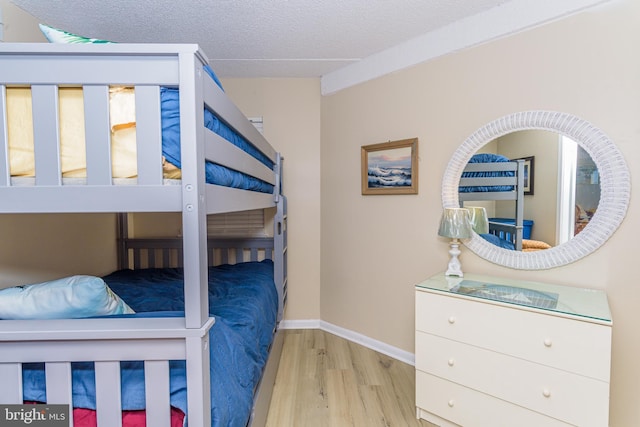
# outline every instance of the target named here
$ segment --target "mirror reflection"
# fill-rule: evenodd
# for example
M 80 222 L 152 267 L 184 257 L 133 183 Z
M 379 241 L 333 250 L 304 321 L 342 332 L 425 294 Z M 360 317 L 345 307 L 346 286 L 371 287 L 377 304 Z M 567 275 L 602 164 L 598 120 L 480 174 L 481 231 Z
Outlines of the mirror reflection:
M 600 177 L 595 162 L 583 148 L 574 141 L 555 132 L 544 130 L 524 130 L 509 133 L 483 145 L 470 160 L 461 177 L 459 188 L 460 206 L 484 208 L 488 218 L 489 234 L 483 226 L 476 230 L 481 237 L 499 247 L 527 252 L 547 249 L 569 241 L 584 229 L 596 212 L 600 199 Z

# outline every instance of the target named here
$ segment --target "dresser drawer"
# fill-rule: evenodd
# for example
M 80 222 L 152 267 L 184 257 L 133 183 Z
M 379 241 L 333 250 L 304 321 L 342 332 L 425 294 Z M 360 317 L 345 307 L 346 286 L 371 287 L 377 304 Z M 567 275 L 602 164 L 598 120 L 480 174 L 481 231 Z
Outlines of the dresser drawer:
M 608 418 L 609 384 L 604 382 L 524 360 L 421 332 L 416 333 L 416 369 L 501 399 L 530 409 L 540 413 L 581 427 L 594 426 L 607 426 Z
M 459 385 L 424 372 L 417 371 L 416 378 L 416 404 L 418 408 L 450 421 L 461 426 L 469 427 L 571 427 L 571 425 L 538 413 Z M 429 416 L 424 418 L 429 420 Z
M 416 329 L 420 331 L 536 362 L 542 364 L 608 382 L 610 377 L 610 362 L 611 326 L 548 314 L 541 310 L 533 310 L 516 306 L 490 302 L 476 298 L 469 299 L 419 290 L 416 294 Z

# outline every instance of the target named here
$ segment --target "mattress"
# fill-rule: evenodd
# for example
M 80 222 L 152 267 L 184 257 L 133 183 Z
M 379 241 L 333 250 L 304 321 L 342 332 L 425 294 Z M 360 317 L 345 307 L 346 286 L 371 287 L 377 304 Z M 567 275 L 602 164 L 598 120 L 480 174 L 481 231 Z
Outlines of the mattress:
M 273 279 L 273 264 L 271 260 L 213 267 L 209 269 L 209 312 L 216 320 L 210 331 L 211 381 L 211 406 L 212 426 L 244 427 L 250 415 L 253 402 L 254 391 L 266 362 L 276 324 L 277 306 L 277 294 Z M 183 275 L 182 269 L 150 269 L 146 270 L 122 270 L 104 277 L 105 283 L 137 313 L 119 317 L 180 317 L 184 315 Z M 124 411 L 136 411 L 145 409 L 144 394 L 144 374 L 142 362 L 121 362 L 122 402 Z M 95 383 L 92 362 L 72 363 L 73 386 L 73 407 L 95 410 Z M 23 388 L 25 401 L 36 402 L 46 402 L 44 383 L 44 368 L 42 364 L 24 364 L 23 369 Z M 187 391 L 184 361 L 170 361 L 171 406 L 187 413 Z
M 109 108 L 111 139 L 112 173 L 113 178 L 133 178 L 137 176 L 135 98 L 134 88 L 117 86 L 109 89 Z M 59 113 L 60 153 L 62 176 L 66 178 L 86 177 L 85 116 L 82 87 L 60 87 L 58 91 L 59 99 Z M 9 143 L 10 172 L 12 177 L 33 177 L 35 173 L 33 123 L 31 90 L 27 87 L 9 87 L 7 91 L 7 132 Z M 161 92 L 161 103 L 163 170 L 164 178 L 177 179 L 181 178 L 179 103 L 179 90 L 162 87 Z M 224 167 L 212 162 L 206 162 L 206 177 L 207 183 L 268 193 L 273 192 L 273 186 L 258 179 Z M 272 169 L 273 163 L 243 137 L 232 130 L 209 111 L 205 109 L 205 126 L 251 155 Z

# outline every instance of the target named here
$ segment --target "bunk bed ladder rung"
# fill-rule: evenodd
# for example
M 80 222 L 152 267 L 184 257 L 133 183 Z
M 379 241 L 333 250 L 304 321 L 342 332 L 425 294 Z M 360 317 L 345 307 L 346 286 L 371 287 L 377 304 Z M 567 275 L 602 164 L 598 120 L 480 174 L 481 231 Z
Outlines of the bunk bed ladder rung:
M 0 389 L 0 402 L 8 404 L 23 404 L 22 379 L 22 363 L 0 363 L 0 377 L 2 380 L 3 385 Z

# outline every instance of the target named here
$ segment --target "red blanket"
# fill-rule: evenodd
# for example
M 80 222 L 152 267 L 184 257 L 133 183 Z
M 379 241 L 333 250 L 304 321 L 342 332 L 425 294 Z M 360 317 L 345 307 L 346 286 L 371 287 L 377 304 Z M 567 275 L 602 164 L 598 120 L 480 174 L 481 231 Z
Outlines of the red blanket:
M 96 411 L 82 408 L 74 408 L 73 413 L 74 427 L 97 427 L 97 422 Z M 146 413 L 143 409 L 138 411 L 123 411 L 122 416 L 122 427 L 146 427 Z M 184 423 L 184 413 L 177 408 L 171 407 L 171 413 L 170 411 L 171 420 L 170 427 L 183 427 Z M 28 404 L 34 404 L 39 402 L 24 402 Z

